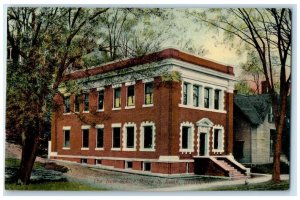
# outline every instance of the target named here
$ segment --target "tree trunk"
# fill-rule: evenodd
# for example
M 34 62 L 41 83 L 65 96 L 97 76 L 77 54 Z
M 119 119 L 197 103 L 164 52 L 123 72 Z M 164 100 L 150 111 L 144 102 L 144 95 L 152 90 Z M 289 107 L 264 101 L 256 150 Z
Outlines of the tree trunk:
M 282 95 L 281 107 L 279 115 L 279 120 L 276 126 L 277 133 L 276 136 L 275 149 L 273 161 L 273 168 L 272 181 L 275 183 L 279 183 L 280 181 L 280 159 L 282 147 L 282 136 L 284 127 L 284 123 L 286 110 L 287 97 L 286 95 Z
M 30 178 L 33 167 L 35 161 L 38 148 L 39 144 L 39 134 L 32 134 L 32 136 L 29 132 L 28 135 L 23 144 L 22 151 L 22 155 L 20 167 L 19 172 L 19 176 L 18 183 L 24 185 L 25 185 L 29 184 L 30 180 Z

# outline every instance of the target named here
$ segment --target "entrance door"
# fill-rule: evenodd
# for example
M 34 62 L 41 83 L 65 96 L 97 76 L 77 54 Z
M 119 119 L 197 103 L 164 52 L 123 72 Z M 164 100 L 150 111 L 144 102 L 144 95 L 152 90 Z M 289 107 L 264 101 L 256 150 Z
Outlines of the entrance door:
M 200 147 L 199 151 L 199 155 L 201 156 L 205 156 L 206 154 L 206 133 L 200 133 L 200 145 L 199 149 Z

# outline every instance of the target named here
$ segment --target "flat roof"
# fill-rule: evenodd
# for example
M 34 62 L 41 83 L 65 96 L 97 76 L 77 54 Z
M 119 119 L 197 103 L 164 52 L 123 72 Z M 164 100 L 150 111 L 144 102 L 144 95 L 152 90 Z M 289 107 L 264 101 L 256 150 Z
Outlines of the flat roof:
M 129 58 L 108 63 L 105 63 L 101 65 L 86 69 L 75 71 L 65 75 L 64 78 L 65 81 L 70 80 L 74 80 L 83 78 L 112 71 L 123 69 L 135 66 L 154 62 L 161 61 L 165 59 L 171 59 L 169 58 L 175 59 L 200 66 L 226 74 L 234 76 L 233 67 L 222 64 L 190 54 L 179 50 L 174 48 L 168 48 L 163 50 L 138 57 L 134 58 Z

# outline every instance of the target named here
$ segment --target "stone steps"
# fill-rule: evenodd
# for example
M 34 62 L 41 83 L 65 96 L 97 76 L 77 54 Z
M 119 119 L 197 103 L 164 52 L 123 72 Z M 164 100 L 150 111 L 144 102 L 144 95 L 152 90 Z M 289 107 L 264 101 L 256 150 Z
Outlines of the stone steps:
M 230 179 L 236 180 L 245 178 L 246 176 L 240 172 L 235 168 L 224 160 L 218 160 L 219 165 L 226 170 L 229 171 L 229 176 L 232 178 Z

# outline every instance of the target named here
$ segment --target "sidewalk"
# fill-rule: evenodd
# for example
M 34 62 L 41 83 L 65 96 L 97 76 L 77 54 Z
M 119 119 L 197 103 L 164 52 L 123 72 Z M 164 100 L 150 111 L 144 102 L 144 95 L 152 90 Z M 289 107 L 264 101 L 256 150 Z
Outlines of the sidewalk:
M 223 185 L 230 186 L 241 185 L 246 184 L 246 181 L 249 184 L 253 184 L 266 182 L 271 180 L 272 176 L 269 174 L 260 174 L 259 177 L 248 179 L 235 180 L 221 181 L 210 183 L 203 184 L 199 185 L 197 184 L 193 184 L 181 186 L 172 187 L 164 188 L 159 188 L 143 190 L 143 191 L 148 192 L 167 192 L 186 191 L 190 191 L 203 190 L 211 188 L 220 187 L 225 186 Z M 289 175 L 284 175 L 281 175 L 281 180 L 289 180 Z

